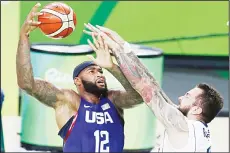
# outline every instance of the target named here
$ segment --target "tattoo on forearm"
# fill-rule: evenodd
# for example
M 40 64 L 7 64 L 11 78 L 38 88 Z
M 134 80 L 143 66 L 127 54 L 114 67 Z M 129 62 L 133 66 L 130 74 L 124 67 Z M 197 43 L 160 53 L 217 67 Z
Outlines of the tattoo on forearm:
M 33 96 L 39 100 L 41 102 L 49 106 L 53 107 L 56 105 L 54 105 L 57 100 L 57 98 L 62 98 L 56 96 L 62 96 L 61 91 L 48 82 L 40 80 L 35 80 L 33 74 L 32 66 L 30 56 L 30 46 L 29 39 L 25 36 L 20 36 L 16 58 L 16 59 L 17 78 L 19 86 L 29 94 Z
M 121 84 L 125 89 L 126 91 L 125 93 L 121 91 L 120 92 L 113 95 L 113 99 L 116 104 L 117 102 L 119 106 L 129 108 L 127 107 L 131 107 L 136 104 L 142 103 L 143 101 L 141 97 L 137 91 L 133 89 L 131 85 L 124 75 L 119 67 L 120 66 L 115 65 L 113 68 L 108 70 Z
M 115 51 L 114 54 L 119 65 L 123 73 L 132 86 L 139 92 L 146 101 L 147 103 L 150 102 L 151 99 L 153 95 L 150 91 L 149 89 L 152 88 L 157 89 L 153 91 L 160 92 L 161 92 L 166 102 L 173 104 L 172 102 L 167 96 L 161 89 L 157 82 L 147 69 L 141 62 L 138 58 L 134 53 L 135 52 L 125 53 L 122 51 Z M 144 85 L 148 85 L 144 88 L 143 87 Z M 151 87 L 150 86 L 150 85 L 154 85 Z
M 145 67 L 136 56 L 133 52 L 127 53 L 128 54 L 121 52 L 118 51 L 114 53 L 117 61 L 120 66 L 123 73 L 132 86 L 141 94 L 144 99 L 146 95 L 147 96 L 151 95 L 152 94 L 148 92 L 148 88 L 143 88 L 144 85 L 149 83 L 150 82 L 156 86 L 157 86 L 155 79 L 154 79 Z M 145 96 L 142 95 L 144 94 Z M 147 100 L 146 102 L 148 102 Z
M 28 38 L 25 36 L 21 36 L 19 40 L 17 53 L 16 58 L 16 62 L 17 74 L 18 84 L 29 90 L 32 90 L 32 85 L 34 80 L 33 78 L 33 74 L 32 67 L 30 59 L 30 46 Z
M 115 66 L 111 69 L 108 69 L 109 72 L 119 81 L 126 90 L 132 89 L 131 85 L 130 84 L 126 78 L 125 77 L 123 73 L 122 73 L 120 68 L 118 67 L 120 66 L 114 65 Z
M 166 102 L 163 93 L 160 91 L 155 93 L 153 88 L 149 90 L 151 91 L 154 96 L 153 97 L 147 105 L 151 109 L 154 114 L 161 122 L 165 127 L 167 129 L 176 129 L 180 131 L 188 131 L 188 127 L 183 115 L 179 110 L 174 107 Z
M 136 55 L 133 52 L 125 53 L 121 50 L 120 52 L 115 50 L 114 54 L 119 65 L 120 65 L 121 69 L 125 76 L 132 86 L 142 97 L 148 106 L 149 107 L 150 107 L 153 112 L 161 121 L 166 126 L 170 126 L 175 128 L 179 128 L 185 130 L 187 130 L 187 125 L 183 117 L 183 114 L 181 113 L 175 108 L 170 105 L 168 105 L 172 103 L 171 101 L 166 95 L 160 87 L 157 82 L 147 69 L 140 61 Z

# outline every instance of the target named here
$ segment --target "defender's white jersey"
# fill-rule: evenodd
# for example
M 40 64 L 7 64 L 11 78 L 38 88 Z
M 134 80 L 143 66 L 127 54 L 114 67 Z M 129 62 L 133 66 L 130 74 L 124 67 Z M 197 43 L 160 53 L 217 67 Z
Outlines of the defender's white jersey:
M 183 147 L 179 149 L 175 149 L 171 144 L 168 138 L 167 132 L 165 130 L 162 136 L 161 143 L 159 146 L 155 146 L 155 148 L 150 152 L 211 152 L 211 144 L 210 131 L 207 125 L 199 121 L 190 120 L 186 120 L 188 121 L 189 131 L 189 136 L 188 140 L 184 140 L 178 139 L 175 137 L 175 141 L 178 141 L 176 140 L 183 142 L 187 141 L 189 143 Z

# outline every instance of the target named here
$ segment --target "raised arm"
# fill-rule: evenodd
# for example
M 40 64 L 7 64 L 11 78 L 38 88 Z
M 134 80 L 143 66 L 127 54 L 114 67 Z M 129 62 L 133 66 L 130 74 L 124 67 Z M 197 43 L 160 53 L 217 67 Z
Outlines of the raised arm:
M 183 114 L 175 107 L 169 104 L 170 100 L 159 86 L 155 79 L 154 78 L 140 61 L 136 55 L 132 52 L 124 53 L 124 49 L 123 51 L 122 47 L 120 51 L 113 52 L 118 62 L 121 67 L 121 69 L 125 76 L 129 81 L 133 88 L 141 95 L 145 102 L 151 109 L 155 115 L 167 129 L 175 129 L 179 131 L 188 131 L 188 128 L 186 120 Z
M 101 34 L 106 44 L 108 44 L 109 48 L 112 49 L 114 55 L 124 75 L 130 83 L 135 90 L 140 94 L 145 102 L 155 115 L 168 130 L 171 129 L 179 131 L 188 131 L 188 127 L 187 122 L 184 116 L 175 106 L 172 102 L 166 95 L 160 87 L 157 82 L 144 65 L 143 65 L 127 43 L 115 32 L 107 28 L 98 26 L 96 28 L 89 24 L 86 27 L 95 33 Z M 91 35 L 93 32 L 83 31 L 87 34 Z
M 143 100 L 142 98 L 137 91 L 133 89 L 129 82 L 121 71 L 121 70 L 118 65 L 114 64 L 113 62 L 107 45 L 103 43 L 103 42 L 100 35 L 97 40 L 94 36 L 95 35 L 92 35 L 92 39 L 93 37 L 94 45 L 89 39 L 88 42 L 92 49 L 96 52 L 97 55 L 96 60 L 94 57 L 90 56 L 87 56 L 92 60 L 98 65 L 108 70 L 122 85 L 125 89 L 125 91 L 117 90 L 110 90 L 108 96 L 111 101 L 116 105 L 119 107 L 125 108 L 129 108 L 134 106 L 143 102 Z
M 39 79 L 34 79 L 31 61 L 30 54 L 30 44 L 28 36 L 30 31 L 34 30 L 40 23 L 36 21 L 33 21 L 33 18 L 38 15 L 37 10 L 40 5 L 41 4 L 36 4 L 32 9 L 27 18 L 21 29 L 16 58 L 16 59 L 17 81 L 20 88 L 26 91 L 27 93 L 36 98 L 44 104 L 51 107 L 55 108 L 57 106 L 57 102 L 64 101 L 64 92 L 56 87 L 50 83 Z
M 108 69 L 108 70 L 122 85 L 125 89 L 125 91 L 119 90 L 112 90 L 110 91 L 111 95 L 111 98 L 114 103 L 118 106 L 122 107 L 123 108 L 130 108 L 138 104 L 144 103 L 143 102 L 143 100 L 139 93 L 135 90 L 133 88 L 122 72 L 119 66 L 115 64 L 114 65 L 111 69 Z

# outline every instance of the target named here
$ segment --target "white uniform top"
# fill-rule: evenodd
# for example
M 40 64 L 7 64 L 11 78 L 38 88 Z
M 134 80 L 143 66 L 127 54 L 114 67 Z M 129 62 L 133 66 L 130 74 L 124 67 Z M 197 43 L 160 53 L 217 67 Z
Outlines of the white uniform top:
M 171 144 L 168 138 L 167 132 L 165 130 L 162 137 L 161 143 L 159 146 L 155 146 L 155 148 L 150 152 L 211 152 L 211 143 L 210 132 L 208 126 L 203 123 L 199 121 L 191 120 L 187 120 L 189 129 L 189 136 L 188 140 L 177 140 L 183 142 L 188 141 L 187 145 L 184 146 L 184 147 L 177 149 L 174 148 Z

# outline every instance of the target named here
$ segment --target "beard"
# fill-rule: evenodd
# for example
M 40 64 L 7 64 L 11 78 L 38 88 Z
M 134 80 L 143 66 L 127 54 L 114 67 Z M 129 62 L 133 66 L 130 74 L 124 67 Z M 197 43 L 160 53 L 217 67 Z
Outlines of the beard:
M 178 110 L 185 116 L 187 116 L 188 113 L 190 109 L 191 108 L 187 107 L 183 108 L 179 107 Z
M 93 94 L 99 97 L 102 95 L 103 97 L 107 96 L 107 92 L 108 92 L 106 81 L 105 83 L 105 87 L 103 88 L 101 88 L 96 85 L 96 81 L 95 83 L 88 81 L 82 80 L 82 82 L 86 92 Z

